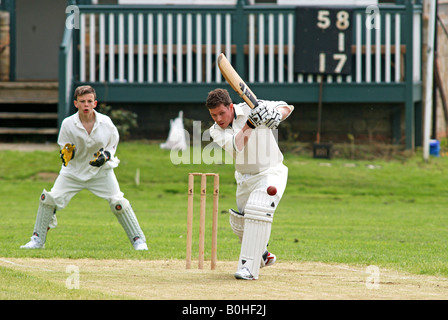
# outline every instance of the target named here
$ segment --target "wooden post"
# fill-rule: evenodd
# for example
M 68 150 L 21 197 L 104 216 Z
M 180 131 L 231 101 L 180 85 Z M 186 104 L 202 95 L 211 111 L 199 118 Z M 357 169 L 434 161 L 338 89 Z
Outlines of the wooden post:
M 190 269 L 191 267 L 191 263 L 192 243 L 192 239 L 193 217 L 193 210 L 194 180 L 194 176 L 193 174 L 189 174 L 188 183 L 188 201 L 187 224 L 187 228 L 186 251 L 186 269 Z
M 218 221 L 218 213 L 219 191 L 219 175 L 215 173 L 214 177 L 214 181 L 213 204 L 213 209 L 212 232 L 212 241 L 211 254 L 212 252 L 211 259 L 211 268 L 213 271 L 216 267 L 217 257 L 217 243 Z
M 198 267 L 199 269 L 203 269 L 204 258 L 205 244 L 205 226 L 206 204 L 206 181 L 207 175 L 202 173 L 201 178 L 201 182 L 200 205 L 200 211 L 199 234 L 199 248 Z

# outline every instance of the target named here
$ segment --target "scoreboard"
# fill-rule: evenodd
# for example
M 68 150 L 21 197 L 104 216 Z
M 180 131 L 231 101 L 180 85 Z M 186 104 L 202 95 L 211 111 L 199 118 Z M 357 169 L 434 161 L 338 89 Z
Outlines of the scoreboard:
M 296 13 L 294 67 L 295 73 L 329 75 L 333 74 L 342 75 L 347 75 L 351 73 L 352 14 L 352 9 L 346 8 L 328 7 L 296 7 Z

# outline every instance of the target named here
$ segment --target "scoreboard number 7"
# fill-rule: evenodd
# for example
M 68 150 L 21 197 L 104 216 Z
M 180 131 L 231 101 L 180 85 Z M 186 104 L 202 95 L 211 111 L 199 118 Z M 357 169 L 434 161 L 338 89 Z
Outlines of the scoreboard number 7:
M 351 26 L 351 22 L 352 10 L 347 8 L 331 8 L 331 9 L 311 7 L 297 7 L 296 12 L 296 30 L 295 45 L 297 49 L 295 52 L 295 64 L 294 69 L 296 73 L 313 74 L 350 74 L 351 70 L 351 43 L 352 39 Z

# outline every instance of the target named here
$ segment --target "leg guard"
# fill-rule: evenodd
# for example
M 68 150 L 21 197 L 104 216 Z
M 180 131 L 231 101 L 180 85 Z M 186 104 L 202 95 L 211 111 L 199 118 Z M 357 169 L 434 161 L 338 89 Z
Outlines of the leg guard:
M 244 230 L 244 214 L 238 212 L 230 208 L 229 213 L 230 213 L 229 222 L 234 233 L 239 237 L 240 241 L 241 243 L 242 241 Z
M 123 198 L 122 200 L 110 204 L 110 206 L 112 211 L 124 229 L 132 245 L 136 240 L 140 239 L 146 243 L 146 239 L 140 227 L 134 212 L 128 200 Z
M 254 279 L 258 279 L 259 271 L 263 253 L 266 251 L 266 246 L 270 237 L 272 220 L 276 207 L 272 197 L 267 194 L 265 189 L 257 189 L 252 192 L 248 200 L 244 213 L 245 223 L 238 269 L 247 268 L 252 275 Z
M 43 189 L 43 193 L 41 194 L 39 206 L 37 213 L 35 225 L 33 233 L 34 235 L 38 236 L 42 244 L 44 244 L 46 240 L 46 235 L 51 223 L 55 217 L 54 217 L 56 210 L 56 206 L 54 206 L 49 198 L 47 191 Z

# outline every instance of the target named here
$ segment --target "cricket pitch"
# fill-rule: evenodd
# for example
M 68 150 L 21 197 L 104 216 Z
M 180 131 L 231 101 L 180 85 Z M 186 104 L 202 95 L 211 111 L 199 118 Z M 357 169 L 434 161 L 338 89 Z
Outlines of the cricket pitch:
M 259 280 L 253 281 L 236 280 L 233 276 L 236 262 L 218 261 L 216 270 L 210 270 L 210 262 L 206 261 L 203 270 L 198 270 L 194 260 L 191 269 L 185 270 L 185 261 L 177 260 L 158 261 L 140 260 L 53 259 L 23 258 L 0 258 L 0 267 L 14 270 L 62 286 L 67 286 L 67 290 L 80 289 L 97 292 L 102 292 L 113 298 L 123 299 L 168 300 L 314 300 L 444 300 L 448 298 L 448 278 L 409 274 L 380 268 L 378 274 L 372 275 L 366 267 L 358 267 L 336 264 L 328 264 L 312 262 L 277 262 L 275 265 L 261 269 Z M 70 278 L 74 276 L 72 272 L 76 272 L 77 280 L 77 287 L 69 288 Z M 61 299 L 57 296 L 49 299 Z

